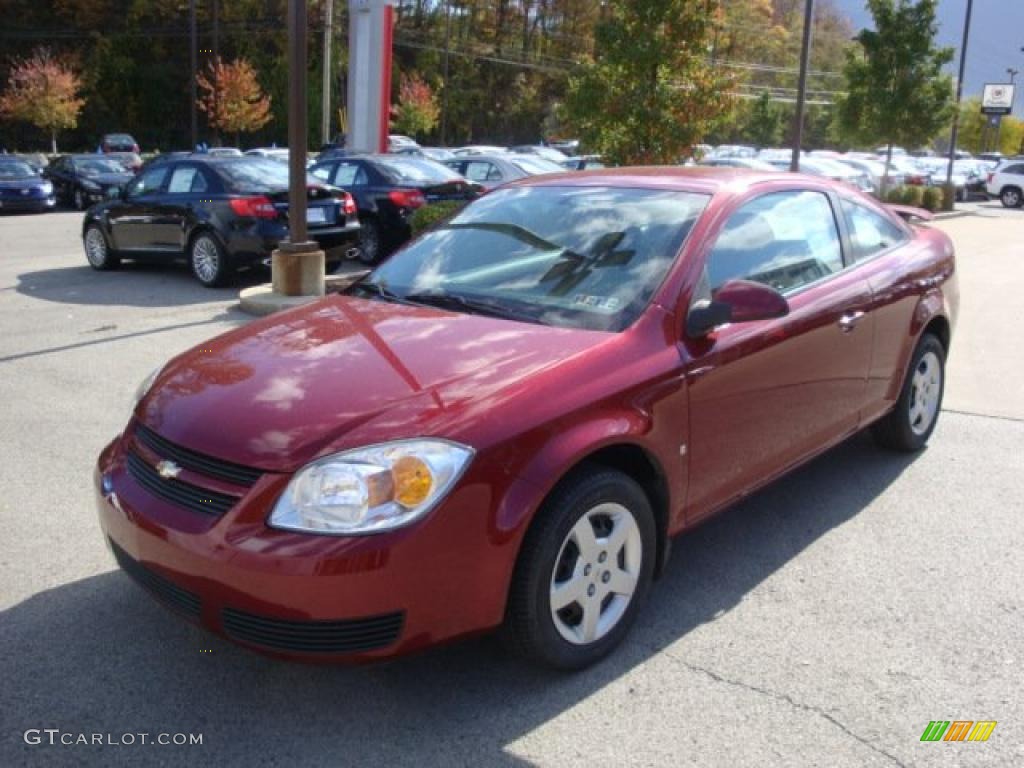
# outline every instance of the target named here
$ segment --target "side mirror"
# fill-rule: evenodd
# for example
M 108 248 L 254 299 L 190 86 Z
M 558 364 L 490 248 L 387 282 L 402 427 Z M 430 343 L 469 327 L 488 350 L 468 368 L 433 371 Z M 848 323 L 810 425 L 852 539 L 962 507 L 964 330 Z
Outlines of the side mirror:
M 789 311 L 788 302 L 778 291 L 764 284 L 745 280 L 729 280 L 715 292 L 712 300 L 699 301 L 692 306 L 687 317 L 686 332 L 692 338 L 701 338 L 719 326 L 728 323 L 748 322 L 785 316 Z

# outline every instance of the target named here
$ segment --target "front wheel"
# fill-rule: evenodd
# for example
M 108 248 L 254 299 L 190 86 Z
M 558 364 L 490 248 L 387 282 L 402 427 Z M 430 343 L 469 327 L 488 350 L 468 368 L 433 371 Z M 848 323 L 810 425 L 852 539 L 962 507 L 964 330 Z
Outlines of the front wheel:
M 545 503 L 526 536 L 512 582 L 504 631 L 513 649 L 532 660 L 561 669 L 579 669 L 595 663 L 620 643 L 629 630 L 652 581 L 656 547 L 656 526 L 650 503 L 642 488 L 630 477 L 618 471 L 596 467 L 578 472 L 562 483 Z
M 111 250 L 107 238 L 98 224 L 90 224 L 85 231 L 83 238 L 83 246 L 87 260 L 91 267 L 100 271 L 104 271 L 116 268 L 119 264 L 119 259 Z
M 217 287 L 225 284 L 230 276 L 230 268 L 225 254 L 221 246 L 213 236 L 207 233 L 201 233 L 192 240 L 190 251 L 190 261 L 193 274 L 205 287 Z
M 900 396 L 894 409 L 885 417 L 873 426 L 872 431 L 877 442 L 884 447 L 904 452 L 916 452 L 925 446 L 937 423 L 944 390 L 944 369 L 946 353 L 942 344 L 934 335 L 926 334 L 920 340 L 912 358 Z
M 375 219 L 368 218 L 361 221 L 358 250 L 360 260 L 364 263 L 370 265 L 377 263 L 381 256 L 382 246 L 380 226 Z

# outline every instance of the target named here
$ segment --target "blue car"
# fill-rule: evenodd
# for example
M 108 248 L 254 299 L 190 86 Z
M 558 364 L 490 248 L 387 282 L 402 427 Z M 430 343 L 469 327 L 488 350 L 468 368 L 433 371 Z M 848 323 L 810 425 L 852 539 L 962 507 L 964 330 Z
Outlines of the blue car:
M 41 176 L 38 170 L 23 160 L 14 156 L 0 156 L 0 212 L 15 211 L 31 211 L 40 212 L 53 209 L 56 204 L 53 185 Z

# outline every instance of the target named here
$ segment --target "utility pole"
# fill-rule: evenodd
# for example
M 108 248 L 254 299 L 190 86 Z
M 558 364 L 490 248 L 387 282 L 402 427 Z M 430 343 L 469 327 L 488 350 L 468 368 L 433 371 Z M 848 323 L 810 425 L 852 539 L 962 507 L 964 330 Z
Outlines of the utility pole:
M 951 138 L 948 159 L 946 185 L 948 186 L 952 184 L 953 165 L 955 160 L 958 137 L 960 104 L 962 96 L 962 92 L 971 19 L 973 7 L 973 0 L 967 0 L 966 13 L 960 56 L 958 79 L 956 85 L 956 89 Z
M 446 135 L 448 104 L 449 78 L 449 56 L 451 25 L 450 0 L 445 0 L 445 38 L 443 56 L 443 73 L 442 96 L 441 114 L 440 123 L 440 142 L 442 146 L 447 146 Z
M 331 63 L 333 39 L 333 0 L 324 0 L 324 31 L 322 60 L 323 64 L 322 81 L 322 144 L 330 143 L 331 123 L 331 97 L 332 67 Z
M 190 0 L 189 4 L 190 24 L 190 67 L 191 71 L 190 94 L 190 108 L 191 144 L 193 148 L 198 144 L 197 92 L 198 41 L 197 36 L 197 25 L 195 0 Z
M 793 173 L 799 171 L 800 154 L 802 142 L 804 119 L 807 73 L 809 65 L 814 0 L 806 0 L 799 75 L 797 100 L 794 118 L 794 136 L 790 169 Z

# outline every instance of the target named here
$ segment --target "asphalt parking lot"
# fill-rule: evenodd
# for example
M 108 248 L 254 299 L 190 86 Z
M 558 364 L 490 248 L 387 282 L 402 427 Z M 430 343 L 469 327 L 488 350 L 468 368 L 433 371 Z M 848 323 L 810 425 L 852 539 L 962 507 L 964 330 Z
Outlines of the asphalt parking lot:
M 882 453 L 860 435 L 676 542 L 672 561 L 626 643 L 606 663 L 574 676 L 545 672 L 508 658 L 494 639 L 477 639 L 392 663 L 366 667 L 312 667 L 280 663 L 246 652 L 177 620 L 116 570 L 99 533 L 92 507 L 91 470 L 98 450 L 125 424 L 135 385 L 167 357 L 249 319 L 234 308 L 238 289 L 205 290 L 183 269 L 128 268 L 104 275 L 88 269 L 79 244 L 80 213 L 0 217 L 0 459 L 4 471 L 0 510 L 1 765 L 130 764 L 510 766 L 1024 766 L 1024 336 L 1020 324 L 1024 270 L 1024 210 L 1004 211 L 996 203 L 967 206 L 970 214 L 938 223 L 958 244 L 962 313 L 950 361 L 945 411 L 927 451 L 910 457 Z M 60 746 L 24 744 L 24 731 L 49 728 L 72 733 L 202 733 L 202 746 Z M 998 725 L 986 743 L 921 743 L 930 720 L 996 720 Z

